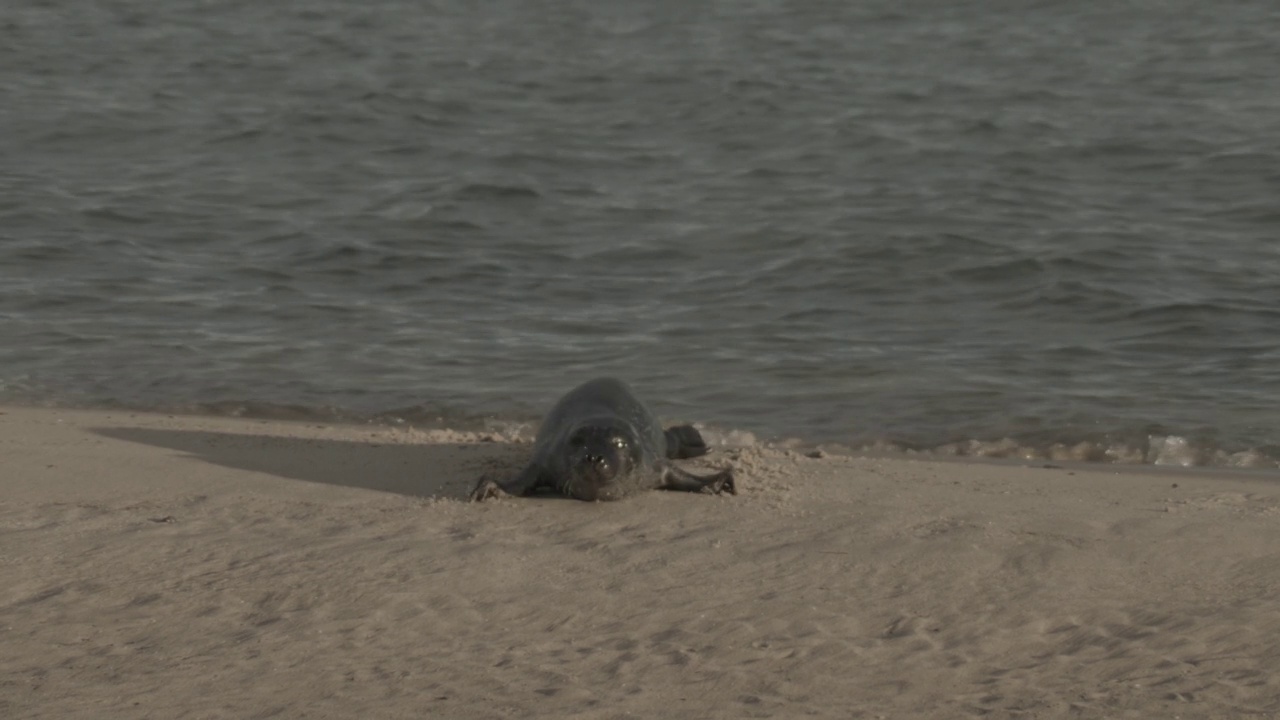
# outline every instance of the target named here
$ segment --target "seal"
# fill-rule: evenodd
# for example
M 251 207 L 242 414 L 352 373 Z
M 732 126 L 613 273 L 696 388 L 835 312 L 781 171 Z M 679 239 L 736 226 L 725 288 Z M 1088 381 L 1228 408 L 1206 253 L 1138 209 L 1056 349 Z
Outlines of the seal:
M 702 478 L 675 467 L 670 460 L 706 455 L 707 447 L 699 432 L 688 424 L 664 430 L 651 412 L 622 380 L 601 377 L 584 383 L 561 398 L 544 419 L 536 437 L 531 463 L 517 476 L 504 482 L 482 479 L 469 496 L 474 501 L 511 496 L 526 496 L 545 488 L 567 496 L 590 501 L 616 500 L 645 490 L 660 489 L 689 492 L 736 494 L 732 468 Z

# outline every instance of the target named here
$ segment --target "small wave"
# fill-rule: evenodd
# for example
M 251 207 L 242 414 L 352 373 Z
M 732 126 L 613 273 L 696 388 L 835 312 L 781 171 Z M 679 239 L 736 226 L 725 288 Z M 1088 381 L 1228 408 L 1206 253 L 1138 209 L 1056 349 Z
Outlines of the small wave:
M 537 191 L 531 188 L 523 186 L 480 183 L 474 183 L 463 186 L 453 193 L 453 198 L 467 200 L 503 200 L 536 199 L 541 197 Z
M 15 262 L 13 263 L 30 262 L 62 261 L 76 258 L 76 253 L 70 247 L 52 244 L 36 244 L 32 245 L 21 245 L 0 256 L 0 263 Z
M 132 224 L 143 224 L 151 221 L 142 215 L 103 205 L 95 205 L 81 209 L 81 214 L 86 217 L 101 220 Z
M 1208 300 L 1197 302 L 1176 302 L 1148 306 L 1130 311 L 1124 319 L 1154 325 L 1162 323 L 1181 322 L 1196 320 L 1208 321 L 1240 315 L 1250 315 L 1266 320 L 1280 319 L 1280 310 L 1270 307 L 1247 303 L 1222 300 Z
M 333 405 L 310 405 L 251 400 L 228 400 L 201 402 L 140 403 L 120 401 L 104 401 L 95 403 L 67 405 L 46 401 L 38 404 L 57 407 L 81 407 L 182 415 L 355 425 L 373 425 L 389 427 L 410 427 L 422 430 L 444 430 L 462 433 L 486 433 L 500 439 L 517 442 L 531 440 L 536 429 L 536 421 L 530 418 L 506 418 L 474 413 L 454 408 L 425 405 L 416 405 L 377 411 L 361 411 Z M 24 387 L 15 381 L 8 387 L 0 382 L 0 390 L 8 390 L 11 396 Z
M 1039 274 L 1044 271 L 1044 265 L 1041 261 L 1031 258 L 1020 258 L 1011 260 L 1003 260 L 955 269 L 950 273 L 953 277 L 963 280 L 982 282 L 994 282 L 1022 278 Z
M 1224 450 L 1177 435 L 1150 435 L 1143 441 L 1088 440 L 1032 443 L 1007 437 L 994 440 L 970 439 L 926 447 L 917 447 L 890 441 L 877 441 L 856 447 L 856 452 L 867 454 L 882 454 L 929 458 L 1007 459 L 1036 461 L 1192 467 L 1243 468 L 1280 468 L 1280 457 L 1261 448 L 1235 451 Z

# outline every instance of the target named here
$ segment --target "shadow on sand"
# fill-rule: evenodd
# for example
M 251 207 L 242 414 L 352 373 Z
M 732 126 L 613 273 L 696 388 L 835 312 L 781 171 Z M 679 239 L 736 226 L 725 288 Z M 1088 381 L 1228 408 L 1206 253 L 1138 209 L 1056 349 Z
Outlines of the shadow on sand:
M 524 450 L 500 445 L 450 444 L 382 444 L 369 442 L 201 431 L 118 427 L 98 427 L 90 430 L 104 437 L 176 450 L 217 465 L 309 482 L 394 493 L 416 497 L 437 497 L 464 498 L 482 474 L 514 472 L 519 470 Z

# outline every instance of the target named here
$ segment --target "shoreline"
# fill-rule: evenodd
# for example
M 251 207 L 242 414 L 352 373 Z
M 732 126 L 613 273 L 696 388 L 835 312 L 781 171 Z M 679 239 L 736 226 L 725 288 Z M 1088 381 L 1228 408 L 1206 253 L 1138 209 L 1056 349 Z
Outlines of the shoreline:
M 713 427 L 694 421 L 714 447 L 722 450 L 747 447 L 771 448 L 799 453 L 820 452 L 825 455 L 873 459 L 949 463 L 953 462 L 1003 466 L 1066 468 L 1075 471 L 1101 471 L 1111 467 L 1121 472 L 1186 473 L 1212 476 L 1222 474 L 1280 478 L 1280 463 L 1251 450 L 1235 453 L 1255 456 L 1254 461 L 1240 464 L 1134 460 L 1131 450 L 1128 458 L 1107 460 L 1083 459 L 1061 454 L 1057 456 L 1029 446 L 1010 449 L 1011 439 L 957 441 L 930 448 L 921 448 L 878 442 L 859 447 L 839 442 L 816 442 L 794 437 L 765 439 L 751 431 Z M 478 427 L 452 426 L 442 417 L 436 423 L 420 424 L 383 413 L 364 416 L 342 412 L 333 416 L 311 417 L 293 406 L 270 405 L 277 412 L 219 413 L 184 407 L 162 409 L 0 402 L 0 411 L 40 411 L 182 418 L 198 421 L 205 419 L 359 430 L 392 430 L 431 437 L 485 438 L 497 442 L 531 442 L 539 420 L 503 420 L 485 417 Z M 967 444 L 980 446 L 976 452 L 957 452 L 955 448 Z M 1187 460 L 1190 456 L 1173 455 L 1174 460 Z M 1221 451 L 1216 451 L 1219 461 L 1228 456 Z M 1202 459 L 1208 450 L 1194 452 Z
M 399 716 L 612 718 L 678 712 L 701 717 L 1229 717 L 1280 713 L 1279 633 L 1280 484 L 1263 478 L 1099 466 L 1083 470 L 829 455 L 820 459 L 778 448 L 749 447 L 683 463 L 687 467 L 734 465 L 741 481 L 737 497 L 654 492 L 610 504 L 541 497 L 476 504 L 458 501 L 481 474 L 511 472 L 523 463 L 529 447 L 465 434 L 120 412 L 20 409 L 0 407 L 0 643 L 0 713 L 7 717 L 98 717 Z

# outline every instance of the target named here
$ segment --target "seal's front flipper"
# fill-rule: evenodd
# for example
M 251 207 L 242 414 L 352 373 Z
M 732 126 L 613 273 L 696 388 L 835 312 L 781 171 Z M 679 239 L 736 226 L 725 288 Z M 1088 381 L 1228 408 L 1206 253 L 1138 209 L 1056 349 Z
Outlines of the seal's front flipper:
M 706 443 L 698 430 L 691 425 L 681 425 L 672 427 L 664 431 L 666 442 L 666 456 L 670 459 L 683 459 L 704 456 L 708 451 Z
M 663 474 L 660 489 L 689 492 L 699 492 L 712 494 L 727 493 L 736 495 L 736 488 L 734 482 L 732 469 L 725 469 L 710 476 L 702 477 L 687 472 L 673 466 L 668 466 Z
M 470 500 L 478 502 L 486 499 L 528 495 L 533 493 L 541 483 L 543 472 L 537 465 L 529 465 L 515 478 L 505 482 L 497 482 L 491 479 L 483 479 L 479 481 L 470 495 Z
M 473 490 L 468 498 L 472 501 L 477 502 L 491 499 L 511 497 L 510 493 L 506 492 L 498 483 L 490 479 L 482 479 Z

